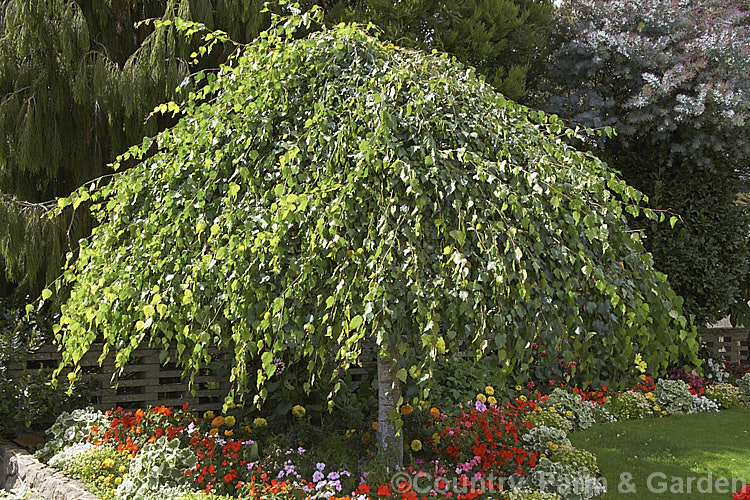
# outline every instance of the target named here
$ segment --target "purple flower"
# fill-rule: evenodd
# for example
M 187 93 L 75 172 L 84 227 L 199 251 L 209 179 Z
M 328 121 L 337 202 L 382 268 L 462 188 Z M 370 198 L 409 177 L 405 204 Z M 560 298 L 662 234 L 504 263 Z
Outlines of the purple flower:
M 475 405 L 474 405 L 476 410 L 480 412 L 484 412 L 487 410 L 487 406 L 479 400 L 476 400 Z
M 316 468 L 317 470 L 322 472 L 325 468 L 325 464 L 321 462 L 319 462 L 316 464 Z
M 339 479 L 340 476 L 339 473 L 334 471 L 335 472 L 331 472 L 327 475 L 327 479 L 331 481 L 333 481 Z
M 324 479 L 325 477 L 323 473 L 319 471 L 315 471 L 312 477 L 312 481 L 316 483 Z

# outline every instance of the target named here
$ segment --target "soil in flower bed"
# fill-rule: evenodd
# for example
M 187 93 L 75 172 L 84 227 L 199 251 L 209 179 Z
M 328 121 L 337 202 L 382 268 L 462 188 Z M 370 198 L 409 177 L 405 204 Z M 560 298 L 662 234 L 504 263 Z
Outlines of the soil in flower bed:
M 731 493 L 750 480 L 750 413 L 745 408 L 711 413 L 703 413 L 657 419 L 651 418 L 596 425 L 587 430 L 568 434 L 573 445 L 591 451 L 596 455 L 602 475 L 607 478 L 608 492 L 604 499 L 621 499 L 626 500 L 686 498 L 731 500 Z M 738 487 L 727 493 L 724 485 L 717 482 L 717 478 L 728 478 L 730 482 L 732 477 L 744 479 L 748 481 L 737 481 Z M 695 481 L 710 474 L 712 478 L 710 482 L 712 493 L 705 493 L 707 481 L 698 485 Z M 633 475 L 629 482 L 621 482 L 622 473 Z M 683 493 L 670 493 L 671 488 L 679 489 L 681 480 Z M 689 477 L 694 477 L 691 492 L 687 491 Z M 650 475 L 654 491 L 649 491 L 648 484 Z

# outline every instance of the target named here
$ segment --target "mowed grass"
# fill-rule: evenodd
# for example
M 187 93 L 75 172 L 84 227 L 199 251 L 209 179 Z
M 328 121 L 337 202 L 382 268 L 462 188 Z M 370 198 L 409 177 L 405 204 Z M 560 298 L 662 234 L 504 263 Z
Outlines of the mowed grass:
M 718 412 L 619 422 L 608 424 L 598 424 L 589 429 L 568 434 L 573 445 L 590 451 L 596 455 L 602 475 L 607 479 L 608 492 L 604 499 L 626 499 L 630 500 L 686 498 L 731 500 L 731 493 L 736 492 L 744 483 L 736 481 L 732 488 L 732 478 L 743 478 L 750 482 L 750 410 L 743 408 Z M 627 483 L 621 482 L 622 473 L 631 473 L 632 479 Z M 708 477 L 709 473 L 712 477 L 711 481 L 696 482 L 699 477 Z M 688 492 L 689 477 L 695 478 Z M 716 481 L 720 478 L 727 478 L 727 484 Z M 648 488 L 650 475 L 653 492 Z M 618 488 L 630 484 L 627 490 Z

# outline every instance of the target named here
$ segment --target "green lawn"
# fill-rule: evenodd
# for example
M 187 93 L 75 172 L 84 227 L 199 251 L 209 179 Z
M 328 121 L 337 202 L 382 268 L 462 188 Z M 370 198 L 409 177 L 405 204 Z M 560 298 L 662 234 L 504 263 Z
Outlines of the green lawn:
M 636 420 L 597 425 L 587 430 L 569 434 L 573 445 L 591 451 L 597 456 L 602 475 L 607 479 L 608 492 L 605 499 L 645 499 L 696 498 L 731 500 L 731 492 L 737 491 L 744 482 L 731 487 L 732 478 L 745 478 L 750 483 L 750 411 L 742 409 L 655 419 Z M 630 494 L 618 489 L 622 472 L 632 474 Z M 713 479 L 696 484 L 697 479 L 710 475 Z M 717 482 L 717 478 L 727 478 L 727 485 Z M 688 492 L 688 477 L 695 477 Z M 648 483 L 649 475 L 654 490 L 649 492 Z M 683 493 L 669 493 L 672 487 Z M 704 493 L 709 485 L 713 493 Z

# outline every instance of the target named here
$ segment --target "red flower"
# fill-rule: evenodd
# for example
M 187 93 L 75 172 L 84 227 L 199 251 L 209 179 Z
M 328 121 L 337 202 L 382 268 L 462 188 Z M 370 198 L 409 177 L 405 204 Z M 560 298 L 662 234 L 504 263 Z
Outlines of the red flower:
M 744 485 L 740 490 L 740 491 L 732 495 L 733 500 L 750 500 L 750 485 Z
M 189 403 L 186 401 L 182 406 L 182 410 L 185 411 L 187 410 Z
M 384 484 L 382 484 L 378 487 L 377 494 L 379 496 L 383 496 L 390 497 L 391 495 L 389 486 Z
M 366 483 L 362 483 L 356 488 L 355 493 L 358 494 L 365 494 L 370 493 L 370 488 Z
M 227 483 L 232 481 L 233 477 L 230 473 L 229 473 L 224 476 L 224 481 L 227 482 Z

